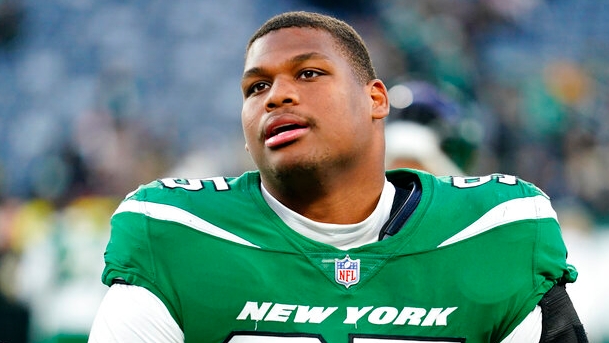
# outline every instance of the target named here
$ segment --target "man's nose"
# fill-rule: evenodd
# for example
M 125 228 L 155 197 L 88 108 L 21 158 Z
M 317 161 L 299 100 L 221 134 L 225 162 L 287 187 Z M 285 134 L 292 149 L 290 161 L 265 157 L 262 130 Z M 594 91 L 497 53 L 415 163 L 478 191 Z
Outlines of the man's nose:
M 270 87 L 265 104 L 266 111 L 270 111 L 284 105 L 294 105 L 298 103 L 298 94 L 296 86 L 295 81 L 287 78 L 277 78 Z

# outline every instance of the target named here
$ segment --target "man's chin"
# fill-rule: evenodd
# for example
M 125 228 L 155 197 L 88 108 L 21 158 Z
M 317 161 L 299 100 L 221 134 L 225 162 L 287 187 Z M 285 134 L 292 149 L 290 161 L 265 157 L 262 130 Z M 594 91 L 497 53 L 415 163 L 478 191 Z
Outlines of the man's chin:
M 320 164 L 316 162 L 303 160 L 302 159 L 298 160 L 292 159 L 294 160 L 288 160 L 276 161 L 277 163 L 272 164 L 268 170 L 275 178 L 280 179 L 287 179 L 297 177 L 305 177 L 314 175 L 320 168 Z

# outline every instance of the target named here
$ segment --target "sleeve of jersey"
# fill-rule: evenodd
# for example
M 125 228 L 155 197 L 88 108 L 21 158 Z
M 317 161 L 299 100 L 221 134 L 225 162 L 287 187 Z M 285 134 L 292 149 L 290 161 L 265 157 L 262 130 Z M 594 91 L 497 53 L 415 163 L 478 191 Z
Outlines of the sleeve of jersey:
M 575 281 L 577 277 L 577 272 L 573 266 L 567 264 L 567 251 L 556 215 L 551 218 L 541 218 L 537 220 L 538 224 L 538 237 L 536 243 L 536 250 L 534 263 L 536 276 L 540 283 L 545 283 L 549 280 L 554 281 L 542 289 L 544 293 L 557 283 L 570 283 Z M 554 211 L 551 206 L 550 200 L 546 198 L 537 197 L 537 207 L 538 211 Z
M 522 304 L 522 309 L 530 309 L 535 307 L 543 296 L 547 292 L 556 284 L 574 282 L 577 276 L 576 270 L 567 263 L 567 249 L 563 239 L 561 230 L 556 213 L 552 206 L 550 199 L 533 185 L 525 185 L 525 195 L 514 199 L 509 206 L 505 208 L 509 216 L 513 216 L 514 223 L 519 222 L 523 224 L 522 228 L 533 229 L 534 238 L 531 243 L 532 253 L 532 286 L 531 293 L 527 298 L 526 303 Z M 516 324 L 524 319 L 525 313 L 520 312 L 515 319 Z M 520 333 L 523 330 L 515 330 Z
M 102 277 L 102 281 L 109 286 L 117 279 L 121 279 L 129 284 L 144 285 L 154 282 L 154 267 L 150 253 L 148 233 L 147 217 L 143 214 L 131 212 L 122 212 L 121 207 L 126 203 L 122 203 L 117 210 L 111 219 L 111 233 L 104 257 L 106 265 Z
M 110 287 L 116 280 L 121 280 L 128 284 L 144 287 L 153 293 L 166 304 L 169 304 L 162 291 L 157 285 L 154 256 L 150 245 L 149 218 L 145 215 L 147 208 L 131 208 L 134 204 L 143 207 L 147 206 L 145 201 L 129 201 L 135 199 L 144 200 L 146 190 L 141 190 L 134 195 L 126 199 L 117 209 L 111 219 L 111 233 L 104 257 L 105 261 L 105 268 L 102 275 L 102 282 Z M 172 308 L 167 308 L 173 313 Z

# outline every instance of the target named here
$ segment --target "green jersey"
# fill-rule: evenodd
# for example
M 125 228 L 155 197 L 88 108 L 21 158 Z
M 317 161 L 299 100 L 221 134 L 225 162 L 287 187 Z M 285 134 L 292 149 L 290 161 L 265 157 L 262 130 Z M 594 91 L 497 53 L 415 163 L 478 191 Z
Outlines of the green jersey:
M 304 237 L 287 226 L 265 202 L 260 189 L 260 175 L 256 172 L 248 172 L 237 178 L 185 179 L 162 179 L 141 187 L 125 199 L 113 216 L 111 236 L 105 256 L 106 265 L 102 278 L 108 286 L 116 279 L 147 288 L 162 301 L 183 331 L 186 342 L 288 342 L 366 343 L 465 342 L 498 342 L 509 334 L 532 310 L 544 294 L 557 282 L 574 282 L 576 273 L 566 262 L 566 252 L 556 215 L 546 195 L 535 186 L 511 176 L 497 174 L 481 177 L 439 177 L 413 170 L 387 171 L 387 179 L 398 188 L 415 174 L 420 180 L 422 192 L 419 204 L 402 229 L 392 237 L 345 251 Z

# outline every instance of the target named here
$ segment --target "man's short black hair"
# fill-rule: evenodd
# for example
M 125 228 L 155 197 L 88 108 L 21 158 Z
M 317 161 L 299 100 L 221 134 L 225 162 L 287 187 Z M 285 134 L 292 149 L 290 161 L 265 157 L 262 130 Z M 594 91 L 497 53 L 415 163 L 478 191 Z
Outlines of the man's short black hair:
M 348 60 L 356 76 L 360 82 L 365 83 L 376 78 L 376 74 L 371 60 L 369 52 L 363 40 L 353 27 L 343 21 L 327 15 L 316 13 L 301 11 L 293 11 L 280 14 L 271 18 L 258 29 L 252 36 L 247 44 L 246 53 L 248 52 L 254 42 L 258 39 L 273 31 L 285 28 L 297 27 L 298 28 L 311 28 L 325 31 L 332 35 L 336 42 L 338 48 L 345 56 Z

